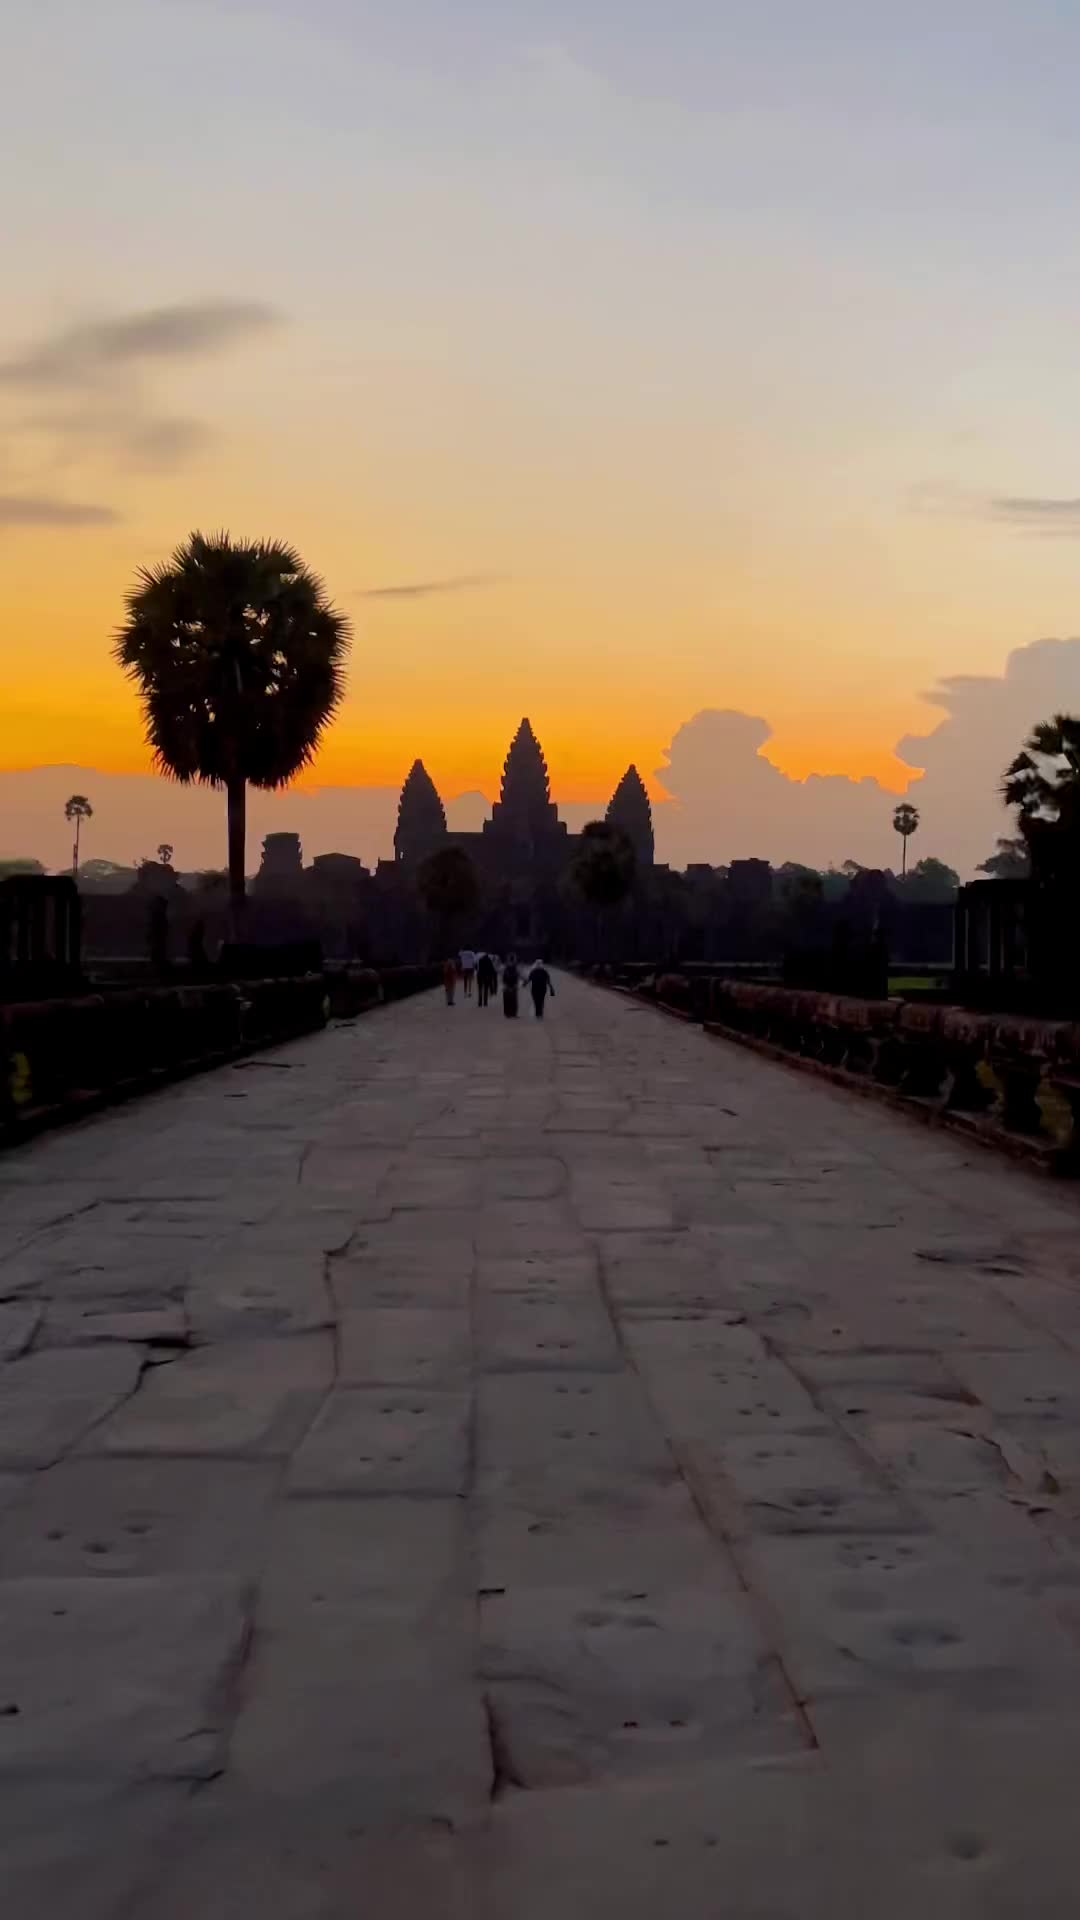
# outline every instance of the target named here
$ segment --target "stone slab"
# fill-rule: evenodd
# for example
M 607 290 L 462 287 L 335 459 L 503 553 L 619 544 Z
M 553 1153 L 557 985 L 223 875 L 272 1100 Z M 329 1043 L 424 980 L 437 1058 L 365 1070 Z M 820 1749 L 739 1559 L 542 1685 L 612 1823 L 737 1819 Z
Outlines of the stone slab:
M 469 1403 L 466 1395 L 397 1387 L 371 1388 L 340 1387 L 331 1394 L 293 1460 L 287 1487 L 293 1495 L 407 1495 L 415 1497 L 454 1497 L 464 1492 L 468 1458 Z
M 22 1782 L 35 1777 L 83 1782 L 207 1779 L 221 1768 L 229 1719 L 229 1678 L 243 1657 L 249 1628 L 250 1595 L 242 1582 L 231 1580 L 169 1578 L 57 1579 L 29 1578 L 0 1580 L 0 1780 Z

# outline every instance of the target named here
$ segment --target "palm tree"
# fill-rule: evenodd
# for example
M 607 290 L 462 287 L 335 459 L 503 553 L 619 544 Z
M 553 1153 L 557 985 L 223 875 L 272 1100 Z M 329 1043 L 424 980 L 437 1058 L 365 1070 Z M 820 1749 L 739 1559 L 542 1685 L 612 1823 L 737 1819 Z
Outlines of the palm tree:
M 601 945 L 600 931 L 603 913 L 609 913 L 627 897 L 635 882 L 637 861 L 633 843 L 623 828 L 608 820 L 588 822 L 583 829 L 579 847 L 570 867 L 569 880 L 583 900 L 595 910 L 598 953 Z
M 83 820 L 91 818 L 93 814 L 93 808 L 87 797 L 80 794 L 74 794 L 67 801 L 65 807 L 65 818 L 69 823 L 74 822 L 74 837 L 72 870 L 74 877 L 78 877 L 81 828 Z
M 170 843 L 160 843 L 157 848 L 157 856 L 159 864 L 165 867 L 171 866 L 173 858 L 174 848 Z
M 246 793 L 249 784 L 265 790 L 286 786 L 314 757 L 322 734 L 344 695 L 344 661 L 351 633 L 346 618 L 330 605 L 323 587 L 291 547 L 277 542 L 237 542 L 224 532 L 209 538 L 195 531 L 165 565 L 141 570 L 127 599 L 127 617 L 115 642 L 115 657 L 141 692 L 148 741 L 161 771 L 181 782 L 201 782 L 226 790 L 228 826 L 228 867 L 234 922 L 238 921 L 245 897 Z
M 1080 718 L 1060 714 L 1034 728 L 1023 748 L 1007 769 L 1000 789 L 1006 804 L 1017 809 L 1020 833 L 1028 849 L 1036 876 L 1075 870 L 1077 845 L 1080 841 Z
M 920 823 L 920 816 L 916 807 L 910 803 L 904 802 L 897 805 L 893 815 L 893 827 L 902 838 L 902 878 L 906 876 L 907 844 L 909 837 L 917 831 Z

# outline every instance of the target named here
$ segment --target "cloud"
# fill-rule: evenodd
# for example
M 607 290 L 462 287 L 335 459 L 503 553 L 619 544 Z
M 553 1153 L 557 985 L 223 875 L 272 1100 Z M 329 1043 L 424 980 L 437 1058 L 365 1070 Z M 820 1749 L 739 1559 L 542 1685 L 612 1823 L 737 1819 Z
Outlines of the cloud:
M 803 782 L 788 777 L 764 756 L 773 730 L 764 718 L 729 709 L 700 711 L 677 730 L 655 775 L 672 799 L 653 809 L 659 858 L 681 867 L 689 862 L 723 864 L 734 858 L 757 857 L 772 861 L 797 860 L 821 867 L 853 857 L 868 864 L 885 865 L 892 855 L 891 812 L 897 798 L 872 779 L 854 781 L 842 776 L 812 775 Z
M 120 517 L 112 508 L 97 504 L 81 503 L 42 496 L 18 495 L 0 495 L 0 527 L 9 526 L 71 528 L 116 524 Z
M 802 782 L 787 777 L 765 757 L 772 731 L 766 719 L 731 710 L 704 710 L 676 731 L 656 776 L 672 799 L 654 807 L 659 857 L 679 866 L 693 860 L 718 864 L 737 857 L 759 856 L 777 863 L 789 858 L 820 866 L 853 858 L 872 865 L 892 864 L 897 850 L 890 820 L 897 796 L 873 780 L 814 775 Z M 895 746 L 898 757 L 920 776 L 910 792 L 922 815 L 914 857 L 933 853 L 969 877 L 1013 823 L 998 794 L 1002 773 L 1034 725 L 1058 711 L 1080 713 L 1080 639 L 1045 639 L 1011 652 L 1000 675 L 948 675 L 921 696 L 940 716 L 925 734 L 908 735 Z
M 356 590 L 354 597 L 362 599 L 406 599 L 423 598 L 435 595 L 485 589 L 500 583 L 502 576 L 495 574 L 470 574 L 396 584 Z
M 1046 537 L 1080 537 L 1080 496 L 987 495 L 953 487 L 926 483 L 912 487 L 907 495 L 908 506 L 913 512 L 981 519 L 1023 533 Z
M 61 329 L 21 354 L 0 362 L 0 383 L 17 386 L 78 386 L 93 384 L 115 370 L 132 368 L 148 361 L 193 357 L 221 351 L 244 338 L 280 323 L 280 314 L 264 302 L 225 300 L 179 303 Z
M 991 498 L 987 504 L 988 515 L 992 519 L 1021 531 L 1043 535 L 1080 537 L 1080 497 L 1048 497 L 1000 496 Z

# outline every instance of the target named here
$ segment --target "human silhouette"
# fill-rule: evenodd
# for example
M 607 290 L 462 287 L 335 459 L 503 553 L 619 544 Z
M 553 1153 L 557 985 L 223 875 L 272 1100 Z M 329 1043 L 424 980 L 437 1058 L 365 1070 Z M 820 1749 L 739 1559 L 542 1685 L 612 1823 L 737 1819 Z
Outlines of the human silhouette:
M 495 964 L 491 955 L 485 952 L 479 956 L 476 975 L 478 1005 L 485 1008 L 498 986 L 498 976 Z
M 463 985 L 464 997 L 469 999 L 472 995 L 473 982 L 477 967 L 477 954 L 470 948 L 462 949 L 459 956 L 460 969 Z
M 454 1005 L 458 971 L 457 960 L 453 957 L 448 957 L 444 964 L 443 973 L 443 980 L 446 997 L 446 1003 L 449 1007 Z
M 503 1010 L 506 1018 L 516 1018 L 518 1013 L 520 976 L 515 953 L 509 953 L 502 975 L 503 993 Z
M 544 1018 L 544 1005 L 548 994 L 554 995 L 554 986 L 543 959 L 538 959 L 533 965 L 528 976 L 528 985 L 533 1001 L 535 1018 L 540 1019 Z

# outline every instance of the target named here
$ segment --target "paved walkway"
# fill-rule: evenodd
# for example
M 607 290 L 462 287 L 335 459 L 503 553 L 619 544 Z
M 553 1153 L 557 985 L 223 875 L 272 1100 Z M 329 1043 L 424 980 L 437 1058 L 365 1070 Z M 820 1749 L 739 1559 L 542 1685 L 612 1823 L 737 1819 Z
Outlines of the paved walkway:
M 0 1161 L 0 1904 L 6 1920 L 428 1920 L 655 1920 L 912 1920 L 1073 1920 L 1079 1895 L 1074 1805 L 1080 1737 L 1080 1207 L 1070 1194 L 611 995 L 564 981 L 544 1026 L 428 996 L 144 1101 Z

